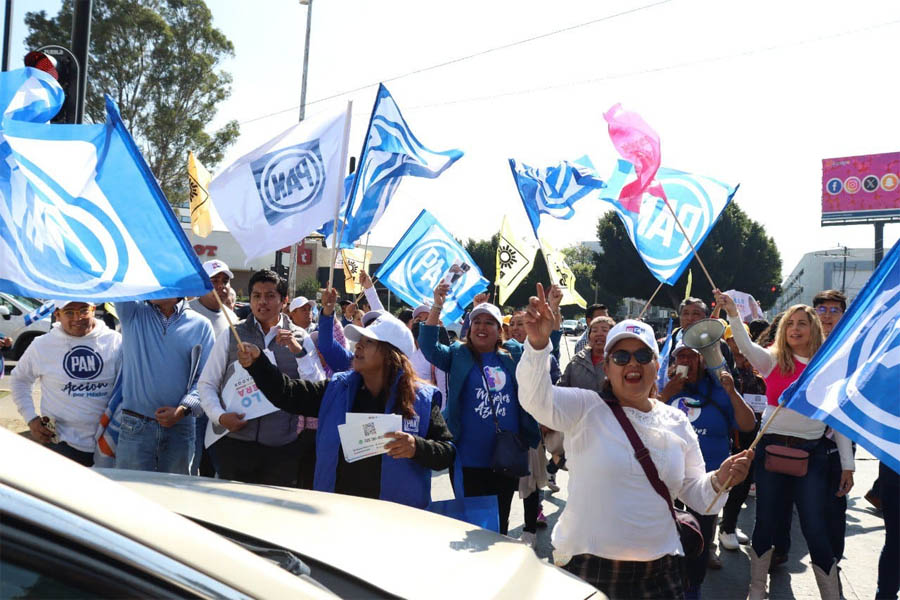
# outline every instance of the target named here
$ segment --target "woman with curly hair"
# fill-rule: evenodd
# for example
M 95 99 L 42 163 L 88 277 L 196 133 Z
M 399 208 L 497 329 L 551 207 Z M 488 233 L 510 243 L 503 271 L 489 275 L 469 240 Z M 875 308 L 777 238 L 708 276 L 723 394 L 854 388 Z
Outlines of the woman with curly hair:
M 452 463 L 455 455 L 451 434 L 440 412 L 441 401 L 438 389 L 418 379 L 408 357 L 416 350 L 412 336 L 406 325 L 389 314 L 382 314 L 365 328 L 350 324 L 343 329 L 347 339 L 356 342 L 350 370 L 335 374 L 329 381 L 313 382 L 289 378 L 281 374 L 255 346 L 246 343 L 238 353 L 238 360 L 248 371 L 261 391 L 271 403 L 285 411 L 318 418 L 317 451 L 314 485 L 315 490 L 382 499 L 424 509 L 431 501 L 431 471 L 447 469 Z M 386 434 L 387 453 L 350 462 L 344 459 L 337 426 L 345 423 L 347 413 L 367 413 L 398 414 L 402 416 L 402 430 Z M 323 295 L 323 305 L 333 310 L 337 292 L 329 288 Z

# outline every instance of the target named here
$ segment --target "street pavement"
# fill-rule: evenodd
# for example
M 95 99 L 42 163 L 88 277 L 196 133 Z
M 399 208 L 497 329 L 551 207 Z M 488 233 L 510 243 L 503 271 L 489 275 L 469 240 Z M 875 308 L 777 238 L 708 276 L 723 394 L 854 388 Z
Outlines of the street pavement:
M 857 448 L 855 484 L 850 494 L 847 516 L 847 530 L 845 556 L 841 563 L 841 579 L 845 598 L 852 600 L 874 598 L 877 582 L 877 563 L 884 540 L 883 520 L 863 497 L 877 476 L 878 461 L 862 448 Z M 814 598 L 819 597 L 805 542 L 795 513 L 792 523 L 792 545 L 788 562 L 776 570 L 770 581 L 770 600 L 780 600 Z M 723 564 L 722 570 L 709 570 L 701 592 L 705 599 L 744 599 L 749 581 L 749 559 L 745 546 L 736 551 L 717 549 L 717 553 Z M 556 480 L 562 491 L 555 494 L 544 491 L 543 510 L 548 522 L 547 527 L 538 529 L 536 554 L 548 560 L 553 550 L 550 541 L 552 529 L 566 505 L 568 477 L 567 471 L 560 471 Z M 9 395 L 9 379 L 5 376 L 0 382 L 0 426 L 20 433 L 27 430 Z M 524 518 L 522 502 L 516 494 L 512 504 L 509 535 L 516 538 L 521 535 Z M 452 498 L 449 478 L 445 470 L 433 477 L 433 496 L 435 500 Z M 738 527 L 750 536 L 753 529 L 755 498 L 749 497 L 740 515 Z M 577 338 L 566 336 L 561 362 L 564 369 Z M 39 405 L 39 386 L 35 386 L 33 396 Z M 596 518 L 604 518 L 599 510 Z

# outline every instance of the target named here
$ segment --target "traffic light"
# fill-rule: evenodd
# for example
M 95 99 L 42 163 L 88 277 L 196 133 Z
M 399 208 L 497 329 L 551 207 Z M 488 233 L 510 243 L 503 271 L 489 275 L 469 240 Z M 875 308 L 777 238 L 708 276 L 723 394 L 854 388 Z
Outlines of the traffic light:
M 78 93 L 79 69 L 78 62 L 70 51 L 62 46 L 50 45 L 28 52 L 24 58 L 24 65 L 44 71 L 56 79 L 65 93 L 65 102 L 57 114 L 50 122 L 55 123 L 77 123 L 78 107 Z

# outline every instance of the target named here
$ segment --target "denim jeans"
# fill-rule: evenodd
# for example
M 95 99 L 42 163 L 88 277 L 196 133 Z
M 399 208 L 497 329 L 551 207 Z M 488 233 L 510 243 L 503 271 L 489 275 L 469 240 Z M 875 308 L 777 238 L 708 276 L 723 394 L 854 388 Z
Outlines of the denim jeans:
M 830 570 L 835 560 L 826 523 L 829 465 L 825 447 L 820 440 L 812 440 L 797 447 L 810 453 L 807 474 L 801 478 L 765 470 L 765 448 L 771 444 L 780 445 L 780 440 L 771 435 L 764 435 L 757 448 L 754 463 L 754 473 L 757 489 L 756 519 L 751 546 L 758 555 L 762 555 L 773 546 L 786 494 L 791 494 L 796 505 L 801 528 L 809 549 L 811 561 L 826 572 Z
M 122 414 L 121 428 L 116 450 L 116 468 L 148 471 L 167 472 L 187 475 L 194 454 L 195 442 L 195 417 L 185 417 L 173 426 L 168 428 L 162 426 L 154 419 L 126 414 Z

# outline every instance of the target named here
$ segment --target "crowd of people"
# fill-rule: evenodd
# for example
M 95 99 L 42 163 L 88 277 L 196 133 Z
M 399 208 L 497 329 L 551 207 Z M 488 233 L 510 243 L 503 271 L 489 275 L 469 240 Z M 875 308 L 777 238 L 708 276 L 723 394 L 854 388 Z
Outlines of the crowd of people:
M 87 467 L 101 463 L 97 443 L 109 420 L 102 418 L 114 396 L 121 394 L 114 467 L 169 472 L 354 495 L 428 508 L 433 471 L 461 468 L 464 496 L 496 496 L 500 534 L 507 534 L 513 497 L 518 490 L 525 518 L 521 540 L 534 548 L 537 528 L 547 523 L 542 510 L 543 490 L 559 491 L 555 478 L 560 469 L 568 470 L 568 498 L 551 535 L 556 563 L 614 598 L 701 598 L 707 568 L 722 568 L 710 550 L 714 543 L 731 552 L 748 543 L 750 585 L 733 597 L 766 598 L 769 573 L 786 560 L 795 506 L 822 599 L 840 599 L 840 562 L 843 558 L 848 493 L 853 486 L 855 448 L 844 435 L 778 404 L 782 392 L 798 377 L 848 307 L 844 295 L 831 289 L 816 296 L 812 306 L 794 305 L 773 320 L 744 323 L 732 298 L 715 290 L 716 307 L 725 312 L 721 365 L 710 365 L 684 332 L 711 317 L 705 301 L 689 297 L 679 307 L 679 327 L 660 340 L 647 323 L 629 318 L 617 323 L 603 304 L 587 307 L 587 327 L 564 369 L 560 369 L 562 291 L 539 285 L 528 305 L 505 316 L 485 293 L 476 297 L 455 342 L 440 319 L 450 285 L 438 284 L 431 302 L 392 314 L 383 307 L 370 278 L 362 272 L 363 296 L 342 301 L 330 287 L 317 299 L 289 296 L 286 282 L 271 270 L 256 271 L 249 280 L 249 308 L 236 307 L 229 266 L 214 259 L 203 264 L 214 288 L 206 296 L 116 303 L 117 330 L 96 319 L 93 302 L 56 301 L 51 332 L 33 341 L 12 372 L 11 394 L 35 441 Z M 877 485 L 866 497 L 883 507 L 886 533 L 878 571 L 878 598 L 897 598 L 900 581 L 900 505 L 897 474 L 882 464 Z M 401 429 L 385 434 L 385 454 L 348 462 L 338 432 L 350 413 L 399 414 Z M 517 474 L 497 458 L 501 435 L 521 445 L 526 470 Z M 756 497 L 752 537 L 737 529 L 738 515 L 754 488 Z M 40 381 L 40 415 L 32 399 L 33 384 Z M 751 447 L 763 423 L 768 426 L 755 448 Z

